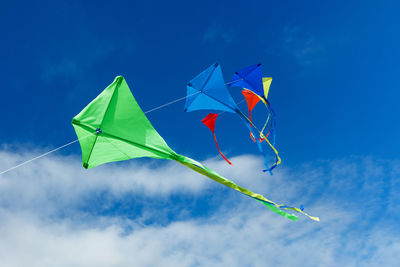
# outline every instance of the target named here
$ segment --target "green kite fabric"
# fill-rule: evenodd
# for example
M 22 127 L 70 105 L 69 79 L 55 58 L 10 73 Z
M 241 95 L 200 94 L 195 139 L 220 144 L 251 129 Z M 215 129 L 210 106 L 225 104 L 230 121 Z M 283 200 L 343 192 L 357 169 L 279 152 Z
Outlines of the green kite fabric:
M 174 160 L 183 165 L 195 171 L 204 175 L 213 180 L 251 197 L 261 202 L 271 210 L 291 220 L 298 220 L 297 216 L 284 211 L 281 209 L 290 209 L 304 214 L 314 220 L 319 221 L 318 217 L 313 217 L 306 214 L 300 209 L 277 204 L 267 199 L 261 195 L 239 186 L 198 162 L 182 155 L 178 154 L 172 150 L 154 128 L 134 98 L 125 80 L 122 76 L 118 76 L 111 85 L 110 85 L 76 116 L 73 118 L 72 123 L 80 142 L 82 153 L 82 159 L 83 167 L 89 169 L 107 162 L 120 161 L 126 160 L 134 158 L 145 157 Z
M 115 79 L 113 83 L 109 86 L 74 118 L 72 122 L 79 139 L 85 138 L 81 142 L 83 165 L 86 168 L 91 168 L 107 162 L 124 160 L 141 157 L 166 158 L 174 154 L 174 150 L 170 149 L 163 139 L 155 130 L 135 100 L 124 78 L 120 76 Z M 100 129 L 101 133 L 84 138 L 89 134 L 95 133 L 97 129 Z

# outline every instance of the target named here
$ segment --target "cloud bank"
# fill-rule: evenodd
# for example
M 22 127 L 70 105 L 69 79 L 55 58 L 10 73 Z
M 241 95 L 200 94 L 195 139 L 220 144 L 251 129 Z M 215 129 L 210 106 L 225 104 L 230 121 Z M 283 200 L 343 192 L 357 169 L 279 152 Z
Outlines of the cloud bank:
M 321 218 L 320 224 L 302 217 L 295 223 L 273 213 L 257 202 L 171 162 L 149 161 L 130 161 L 117 164 L 109 164 L 88 171 L 81 168 L 80 158 L 73 156 L 48 156 L 0 177 L 0 250 L 1 266 L 278 266 L 298 265 L 307 266 L 393 266 L 399 265 L 400 239 L 398 225 L 399 162 L 374 160 L 370 158 L 352 158 L 341 160 L 316 162 L 279 170 L 273 177 L 262 174 L 262 158 L 244 155 L 232 159 L 236 163 L 232 168 L 217 160 L 208 160 L 206 164 L 231 179 L 275 201 L 293 205 L 304 204 L 308 212 Z M 0 169 L 4 169 L 32 156 L 30 152 L 1 150 L 0 155 Z

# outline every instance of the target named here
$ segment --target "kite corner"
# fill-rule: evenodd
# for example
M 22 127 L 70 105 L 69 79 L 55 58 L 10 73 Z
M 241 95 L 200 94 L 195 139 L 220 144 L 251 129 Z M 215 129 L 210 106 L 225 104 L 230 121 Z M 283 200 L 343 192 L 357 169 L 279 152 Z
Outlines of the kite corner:
M 116 81 L 125 80 L 125 78 L 121 75 L 117 75 L 114 80 L 114 83 Z

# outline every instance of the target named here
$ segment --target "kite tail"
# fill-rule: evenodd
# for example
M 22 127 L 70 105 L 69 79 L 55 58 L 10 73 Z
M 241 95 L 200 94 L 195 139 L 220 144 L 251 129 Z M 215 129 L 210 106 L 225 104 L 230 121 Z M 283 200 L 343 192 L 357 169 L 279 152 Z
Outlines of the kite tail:
M 273 115 L 272 122 L 271 130 L 270 131 L 272 134 L 272 145 L 275 146 L 275 141 L 276 133 L 275 135 L 276 123 L 276 114 L 272 108 L 270 107 L 272 115 Z
M 268 159 L 263 150 L 261 142 L 256 142 L 258 148 L 264 158 L 264 165 L 267 169 L 262 171 L 264 171 L 264 172 L 268 171 L 271 175 L 273 175 L 272 170 L 281 163 L 281 160 L 276 149 L 272 146 L 268 139 L 261 133 L 256 129 L 258 128 L 254 127 L 259 133 L 261 138 L 264 138 L 274 151 L 276 156 L 276 160 L 274 164 L 270 167 L 269 167 L 268 163 Z M 254 126 L 250 120 L 239 110 L 236 111 L 246 126 L 253 135 L 255 135 L 253 132 L 253 127 L 250 126 Z
M 310 215 L 304 212 L 304 208 L 301 204 L 300 207 L 300 208 L 288 206 L 281 205 L 279 208 L 284 209 L 293 210 L 302 214 L 308 217 L 313 220 L 317 221 L 321 221 L 319 219 L 319 217 L 310 216 Z
M 180 155 L 176 154 L 172 159 L 185 166 L 211 179 L 228 187 L 244 194 L 262 203 L 271 210 L 280 215 L 294 221 L 298 221 L 298 217 L 296 215 L 288 213 L 281 209 L 288 209 L 296 211 L 304 214 L 314 221 L 319 221 L 319 218 L 310 216 L 304 213 L 301 209 L 282 205 L 279 205 L 259 194 L 257 194 L 245 188 L 238 185 L 205 166 L 199 162 L 185 156 Z
M 253 141 L 253 142 L 257 142 L 257 141 L 254 136 L 252 132 L 250 130 L 250 136 Z M 249 109 L 249 119 L 251 123 L 252 120 L 251 116 L 251 112 Z M 251 128 L 251 124 L 250 122 L 249 125 L 250 129 Z
M 277 167 L 281 162 L 281 159 L 276 148 L 274 147 L 275 145 L 275 135 L 276 119 L 276 115 L 274 111 L 270 105 L 268 101 L 264 102 L 264 103 L 269 110 L 270 110 L 270 115 L 271 113 L 272 114 L 271 127 L 270 131 L 268 132 L 266 136 L 264 136 L 263 132 L 270 118 L 269 114 L 267 121 L 262 130 L 260 134 L 260 137 L 266 141 L 275 154 L 275 162 L 269 169 L 264 171 L 269 171 L 271 174 L 273 169 Z M 273 136 L 272 137 L 272 144 L 268 138 L 269 135 Z
M 275 148 L 270 142 L 267 137 L 263 136 L 262 138 L 264 138 L 264 139 L 268 144 L 274 152 L 275 154 L 275 158 L 276 156 L 275 162 L 271 167 L 266 170 L 263 171 L 269 171 L 272 175 L 272 170 L 278 166 L 281 162 L 281 159 L 279 155 L 277 150 Z
M 217 141 L 216 136 L 214 131 L 213 134 L 214 139 L 217 149 L 220 154 L 225 160 L 228 164 L 232 165 L 232 163 L 224 156 L 219 147 Z
M 272 116 L 271 128 L 269 132 L 271 133 L 272 137 L 272 145 L 275 146 L 275 139 L 276 133 L 275 135 L 276 123 L 276 114 L 275 112 L 268 101 L 267 99 L 265 103 L 269 109 Z
M 240 117 L 252 135 L 255 136 L 255 133 L 253 131 L 252 124 L 250 120 L 246 117 L 239 111 L 238 110 L 238 115 L 239 113 Z M 264 155 L 264 152 L 262 146 L 259 142 L 256 142 L 258 148 L 260 152 Z M 268 164 L 266 160 L 265 161 L 265 165 L 268 169 Z
M 262 135 L 266 127 L 267 126 L 270 119 L 270 115 L 272 114 L 269 113 L 266 121 L 262 129 L 261 130 Z M 266 135 L 267 138 L 270 133 L 271 131 L 271 129 Z

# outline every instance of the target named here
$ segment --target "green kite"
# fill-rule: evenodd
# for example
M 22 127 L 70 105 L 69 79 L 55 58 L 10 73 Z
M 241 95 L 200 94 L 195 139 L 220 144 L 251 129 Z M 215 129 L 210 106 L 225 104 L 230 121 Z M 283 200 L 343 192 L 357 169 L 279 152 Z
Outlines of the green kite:
M 301 209 L 277 204 L 260 195 L 240 186 L 216 173 L 199 162 L 185 156 L 178 154 L 172 150 L 154 128 L 134 98 L 125 80 L 122 76 L 117 76 L 112 84 L 111 84 L 76 116 L 73 118 L 72 123 L 80 142 L 82 153 L 82 159 L 83 167 L 89 169 L 108 162 L 128 160 L 133 158 L 146 157 L 174 160 L 183 165 L 195 171 L 204 175 L 213 180 L 251 197 L 259 201 L 273 211 L 287 218 L 295 221 L 298 220 L 298 216 L 285 212 L 283 209 L 296 211 L 304 214 L 314 220 L 319 221 L 319 218 L 310 216 L 305 213 Z

